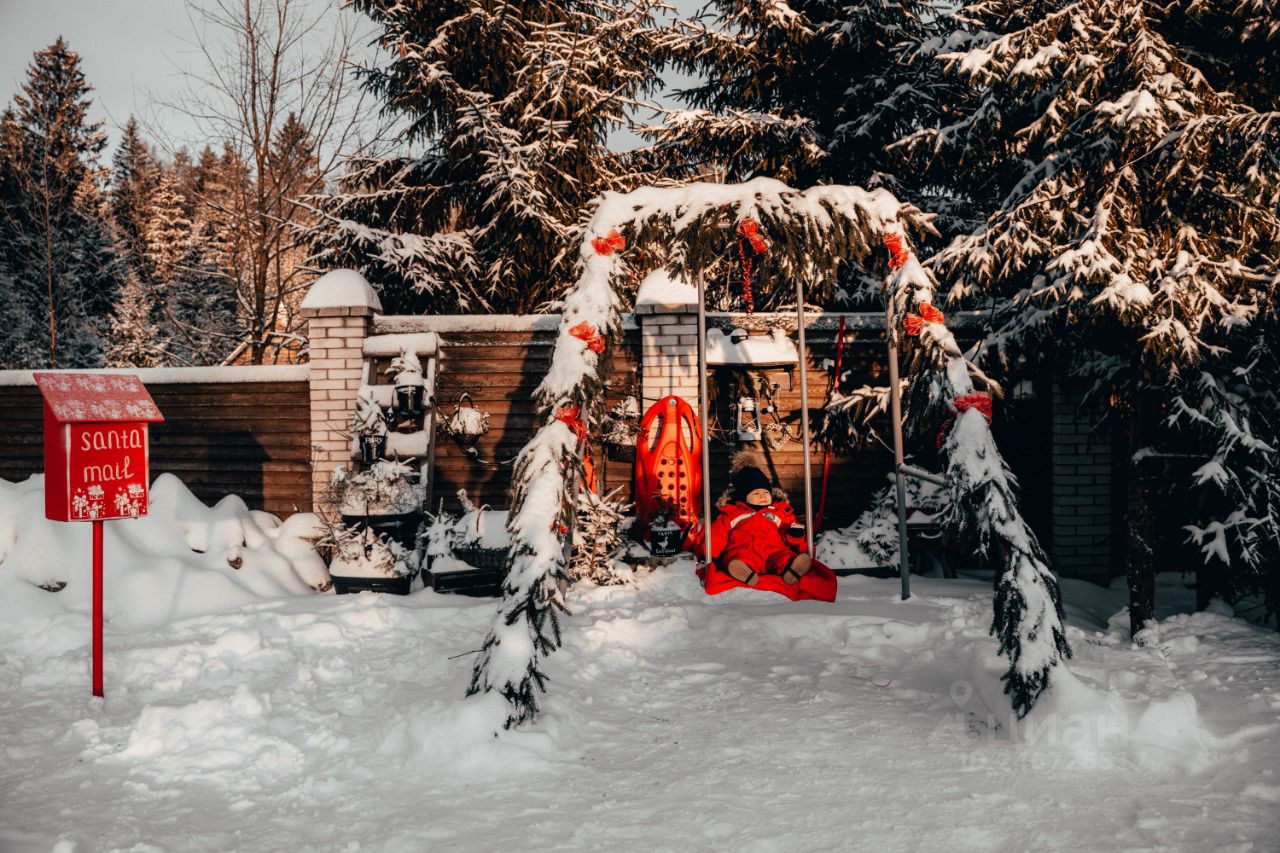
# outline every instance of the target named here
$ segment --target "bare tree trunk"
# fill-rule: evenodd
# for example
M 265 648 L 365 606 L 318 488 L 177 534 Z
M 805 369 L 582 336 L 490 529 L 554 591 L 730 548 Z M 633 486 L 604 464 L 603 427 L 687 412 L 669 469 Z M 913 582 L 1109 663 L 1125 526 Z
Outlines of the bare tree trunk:
M 53 261 L 53 240 L 51 220 L 50 202 L 46 179 L 43 210 L 43 222 L 46 270 L 47 305 L 49 333 L 49 357 L 51 369 L 57 369 L 57 349 L 56 311 Z
M 1147 481 L 1139 472 L 1139 464 L 1134 461 L 1134 454 L 1145 446 L 1147 435 L 1145 427 L 1146 417 L 1140 404 L 1134 406 L 1129 422 L 1127 501 L 1126 524 L 1127 529 L 1126 560 L 1131 636 L 1135 637 L 1154 620 L 1154 567 L 1152 547 L 1155 527 Z

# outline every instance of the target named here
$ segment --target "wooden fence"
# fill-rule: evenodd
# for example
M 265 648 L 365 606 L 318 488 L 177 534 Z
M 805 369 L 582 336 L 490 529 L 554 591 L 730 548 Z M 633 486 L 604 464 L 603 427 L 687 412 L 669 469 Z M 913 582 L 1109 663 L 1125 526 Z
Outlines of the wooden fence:
M 281 515 L 312 509 L 310 416 L 306 366 L 138 370 L 166 418 L 152 430 L 152 472 L 176 474 L 206 503 L 237 493 L 251 506 Z M 441 341 L 436 396 L 440 420 L 450 415 L 464 393 L 490 417 L 490 428 L 471 456 L 446 436 L 438 437 L 435 448 L 435 496 L 456 512 L 459 489 L 477 504 L 506 507 L 516 455 L 534 432 L 536 411 L 533 394 L 549 367 L 559 316 L 532 317 L 373 317 L 372 333 L 436 331 Z M 1026 436 L 1049 435 L 1051 417 L 1042 405 L 997 402 L 996 434 L 1022 484 L 1024 510 L 1036 531 L 1047 539 L 1050 523 L 1049 453 Z M 0 478 L 17 481 L 41 470 L 41 401 L 28 372 L 0 372 Z M 888 448 L 874 445 L 849 458 L 832 454 L 827 475 L 826 527 L 849 524 L 888 481 L 892 458 Z M 764 466 L 799 506 L 803 500 L 803 450 L 800 438 L 800 388 L 798 368 L 763 370 L 763 378 L 778 385 L 776 403 L 788 438 L 777 446 L 759 450 Z M 851 314 L 842 357 L 846 388 L 886 383 L 882 317 Z M 717 496 L 728 484 L 736 382 L 746 375 L 729 368 L 711 369 L 712 489 Z M 641 333 L 630 317 L 608 351 L 607 406 L 630 396 L 642 397 Z M 828 392 L 836 345 L 838 315 L 826 315 L 809 329 L 808 404 L 815 429 Z M 592 448 L 606 490 L 621 485 L 630 500 L 631 462 L 606 460 L 605 448 L 597 444 Z M 814 444 L 811 453 L 815 512 L 824 478 L 823 448 Z M 711 315 L 712 326 L 743 324 L 743 318 Z M 381 375 L 390 360 L 374 357 L 371 367 Z M 657 401 L 640 399 L 642 411 Z
M 312 509 L 310 470 L 310 421 L 306 365 L 281 367 L 173 368 L 118 371 L 135 373 L 142 379 L 166 420 L 151 427 L 151 476 L 169 472 L 179 477 L 198 498 L 210 504 L 231 493 L 241 496 L 250 507 L 283 516 Z M 42 402 L 29 371 L 0 371 L 0 478 L 16 482 L 42 471 Z

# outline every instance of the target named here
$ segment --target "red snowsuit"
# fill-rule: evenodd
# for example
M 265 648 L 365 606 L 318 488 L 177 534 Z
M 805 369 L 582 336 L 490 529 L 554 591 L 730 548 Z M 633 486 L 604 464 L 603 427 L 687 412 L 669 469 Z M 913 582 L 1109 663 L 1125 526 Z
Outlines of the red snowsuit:
M 765 507 L 755 508 L 743 502 L 734 502 L 724 506 L 712 525 L 712 555 L 720 567 L 726 567 L 730 561 L 741 560 L 759 575 L 781 575 L 796 555 L 806 549 L 805 535 L 794 536 L 791 529 L 796 522 L 796 515 L 788 502 L 775 502 Z
M 830 569 L 816 561 L 797 584 L 787 584 L 781 576 L 796 555 L 807 549 L 804 534 L 795 535 L 791 529 L 796 520 L 794 511 L 788 502 L 777 502 L 761 508 L 754 508 L 743 502 L 734 502 L 724 506 L 711 526 L 713 563 L 706 569 L 699 569 L 707 594 L 715 594 L 737 587 L 776 592 L 794 600 L 814 599 L 833 602 L 836 592 L 836 577 Z M 724 569 L 731 560 L 741 560 L 759 575 L 758 583 L 750 588 L 731 577 Z M 694 528 L 686 547 L 700 557 L 703 553 L 701 530 Z

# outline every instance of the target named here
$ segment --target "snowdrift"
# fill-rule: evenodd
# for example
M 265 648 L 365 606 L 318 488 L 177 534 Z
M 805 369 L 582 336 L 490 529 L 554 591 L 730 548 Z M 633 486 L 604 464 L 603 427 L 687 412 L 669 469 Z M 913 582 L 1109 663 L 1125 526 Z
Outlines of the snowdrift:
M 152 484 L 150 516 L 104 523 L 105 618 L 116 626 L 146 628 L 194 615 L 240 608 L 268 597 L 299 595 L 330 588 L 328 570 L 312 545 L 321 532 L 319 518 L 312 513 L 297 513 L 283 522 L 269 513 L 249 510 L 239 497 L 229 495 L 211 508 L 200 502 L 177 477 L 162 473 Z M 0 479 L 0 580 L 6 592 L 0 599 L 0 622 L 46 619 L 66 612 L 87 613 L 91 610 L 91 524 L 51 522 L 44 517 L 43 474 L 15 484 Z

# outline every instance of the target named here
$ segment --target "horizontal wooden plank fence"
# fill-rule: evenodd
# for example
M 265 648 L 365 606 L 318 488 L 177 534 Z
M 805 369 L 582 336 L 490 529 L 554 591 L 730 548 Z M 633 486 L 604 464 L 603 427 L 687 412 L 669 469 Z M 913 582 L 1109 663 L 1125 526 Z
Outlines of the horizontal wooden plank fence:
M 151 476 L 169 472 L 179 477 L 202 502 L 213 503 L 231 493 L 241 496 L 248 506 L 282 516 L 312 509 L 310 470 L 311 443 L 307 367 L 173 368 L 132 371 L 141 377 L 166 420 L 151 427 Z M 0 478 L 14 482 L 43 471 L 41 398 L 27 371 L 0 372 Z

